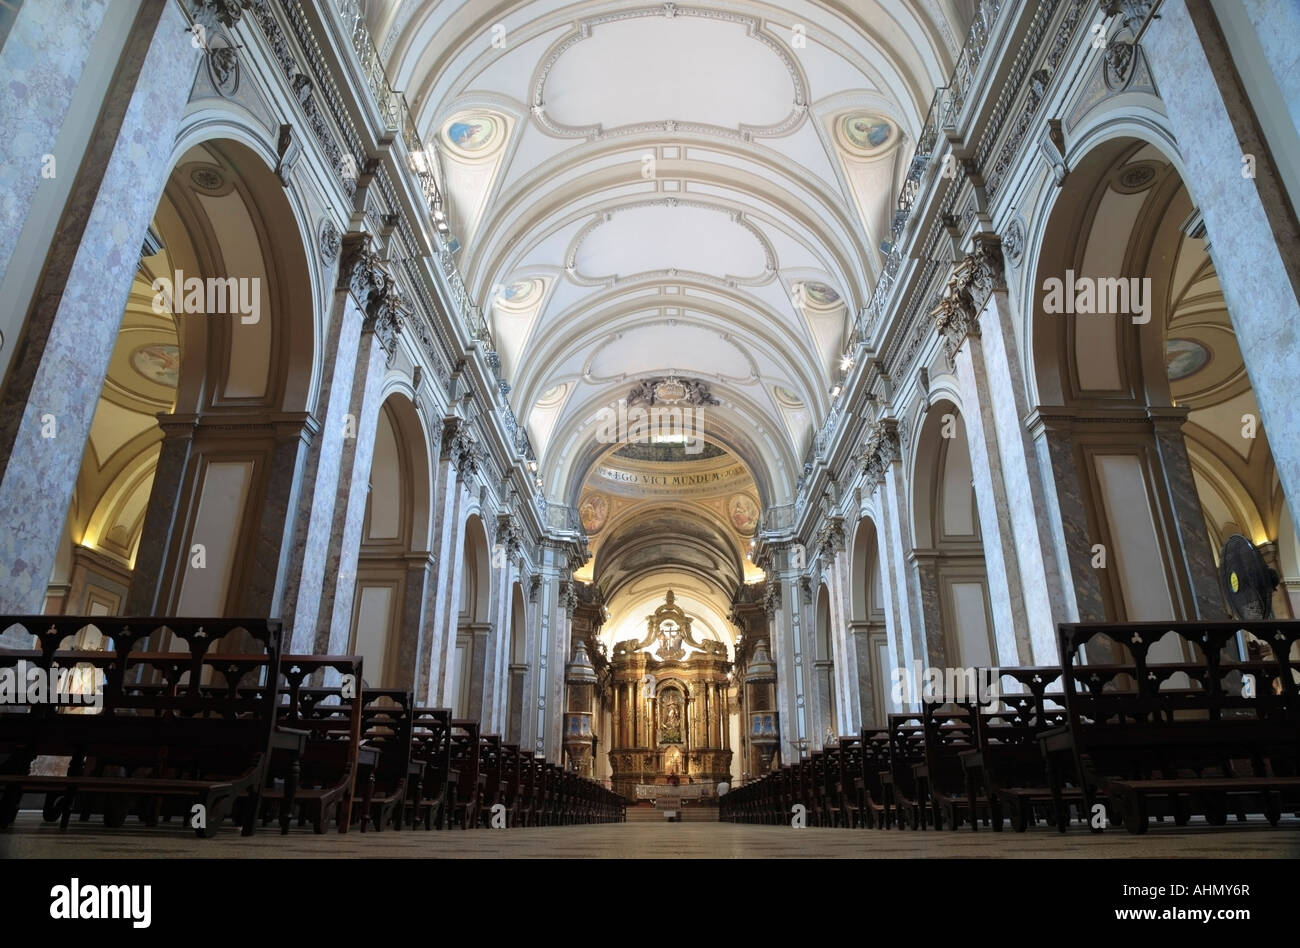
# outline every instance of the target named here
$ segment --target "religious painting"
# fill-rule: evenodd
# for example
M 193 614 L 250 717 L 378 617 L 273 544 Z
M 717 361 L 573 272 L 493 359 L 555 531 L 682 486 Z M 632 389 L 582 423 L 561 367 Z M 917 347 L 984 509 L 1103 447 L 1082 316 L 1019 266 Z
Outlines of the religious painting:
M 684 705 L 682 693 L 676 688 L 668 687 L 661 691 L 659 698 L 659 731 L 661 744 L 676 744 L 682 742 L 682 737 L 684 713 Z
M 752 535 L 757 527 L 759 516 L 759 510 L 757 505 L 748 494 L 736 494 L 729 499 L 727 509 L 729 519 L 734 529 L 742 535 Z
M 1171 338 L 1165 342 L 1165 354 L 1168 377 L 1170 381 L 1180 381 L 1200 371 L 1210 360 L 1211 354 L 1205 346 L 1194 340 Z
M 501 123 L 496 117 L 486 113 L 473 113 L 456 117 L 443 128 L 443 138 L 454 150 L 470 157 L 477 157 L 495 149 L 500 137 Z
M 602 495 L 593 493 L 584 495 L 579 505 L 579 515 L 584 531 L 590 535 L 598 533 L 604 527 L 608 514 L 608 505 L 606 500 Z
M 862 113 L 855 113 L 843 117 L 839 124 L 839 138 L 848 151 L 860 157 L 875 157 L 890 149 L 897 139 L 896 129 L 892 122 L 881 116 Z
M 158 384 L 173 388 L 177 387 L 180 358 L 178 346 L 164 343 L 141 346 L 131 354 L 131 366 L 145 378 Z

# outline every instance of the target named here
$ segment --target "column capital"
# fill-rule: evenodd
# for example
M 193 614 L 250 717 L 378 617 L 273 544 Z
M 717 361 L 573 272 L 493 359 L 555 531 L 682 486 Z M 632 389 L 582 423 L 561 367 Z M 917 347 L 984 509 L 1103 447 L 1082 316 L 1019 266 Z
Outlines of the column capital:
M 386 261 L 382 260 L 374 248 L 373 239 L 369 234 L 354 232 L 343 236 L 337 287 L 349 290 L 363 313 L 362 333 L 373 332 L 386 352 L 390 363 L 396 349 L 396 334 L 400 331 L 402 316 L 410 311 L 410 305 L 398 287 Z
M 441 446 L 442 456 L 448 460 L 462 478 L 469 477 L 477 473 L 481 457 L 480 450 L 469 426 L 464 419 L 454 416 L 444 417 Z
M 839 516 L 829 516 L 820 527 L 815 537 L 813 545 L 819 557 L 833 558 L 836 553 L 843 550 L 845 546 L 845 535 L 843 525 L 843 518 Z
M 863 473 L 871 483 L 877 484 L 883 481 L 885 473 L 891 463 L 902 458 L 898 434 L 898 422 L 890 417 L 877 421 L 868 431 L 861 456 Z
M 1000 240 L 996 234 L 982 233 L 976 235 L 973 250 L 956 262 L 946 288 L 930 314 L 943 341 L 949 364 L 954 365 L 956 353 L 967 337 L 979 335 L 978 318 L 993 291 L 1006 289 L 1003 258 Z

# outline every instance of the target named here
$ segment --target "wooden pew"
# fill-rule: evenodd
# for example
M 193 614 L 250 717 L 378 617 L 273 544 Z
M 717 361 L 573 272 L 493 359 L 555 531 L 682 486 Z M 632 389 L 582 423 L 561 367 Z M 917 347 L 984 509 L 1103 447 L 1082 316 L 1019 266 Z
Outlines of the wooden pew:
M 1064 667 L 1081 667 L 1086 688 L 1077 687 L 1075 674 L 1063 677 L 1069 726 L 1040 735 L 1054 792 L 1064 787 L 1063 758 L 1071 762 L 1084 798 L 1084 813 L 1092 813 L 1099 793 L 1104 793 L 1129 832 L 1145 833 L 1150 815 L 1172 815 L 1180 825 L 1196 812 L 1216 826 L 1226 822 L 1229 805 L 1261 813 L 1275 826 L 1283 809 L 1300 807 L 1300 690 L 1289 651 L 1300 638 L 1300 622 L 1265 622 L 1085 624 L 1063 624 L 1057 628 Z M 1151 647 L 1169 632 L 1197 657 L 1195 663 L 1155 663 L 1148 660 Z M 1234 652 L 1237 633 L 1244 628 L 1268 646 L 1264 663 L 1236 663 L 1224 657 Z M 1101 666 L 1080 664 L 1081 652 L 1097 641 L 1107 642 L 1112 652 L 1128 652 L 1132 661 Z M 1105 683 L 1122 674 L 1132 679 L 1132 691 L 1107 690 Z M 1064 801 L 1057 794 L 1058 825 L 1064 830 Z M 1242 674 L 1254 675 L 1251 688 L 1241 687 Z
M 411 792 L 405 804 L 413 827 L 421 819 L 427 829 L 449 827 L 459 775 L 452 767 L 451 748 L 451 731 L 452 711 L 444 708 L 415 708 L 412 717 L 412 758 L 424 765 L 418 789 Z
M 107 825 L 119 825 L 134 804 L 145 823 L 155 824 L 162 815 L 182 815 L 201 837 L 213 837 L 222 823 L 243 803 L 243 833 L 251 835 L 275 730 L 274 690 L 255 686 L 277 679 L 283 626 L 275 620 L 106 617 L 0 616 L 0 628 L 22 627 L 34 637 L 35 649 L 0 651 L 0 668 L 49 670 L 76 666 L 93 671 L 103 704 L 97 709 L 59 707 L 32 695 L 27 703 L 0 707 L 0 827 L 14 820 L 24 792 L 46 793 L 45 816 L 66 828 L 78 797 L 85 818 L 93 808 L 103 811 Z M 39 756 L 70 757 L 67 776 L 29 774 L 30 766 Z M 90 625 L 103 636 L 104 650 L 74 650 L 65 647 Z M 137 647 L 146 643 L 166 651 L 142 651 Z
M 281 663 L 281 682 L 277 700 L 278 726 L 308 735 L 302 754 L 273 754 L 263 795 L 266 807 L 262 820 L 269 821 L 271 809 L 278 809 L 281 833 L 288 833 L 295 808 L 299 815 L 299 826 L 310 819 L 315 833 L 323 833 L 328 822 L 333 819 L 340 833 L 346 833 L 351 824 L 354 800 L 359 795 L 365 813 L 373 786 L 370 777 L 379 752 L 375 749 L 362 750 L 361 739 L 364 699 L 362 683 L 363 664 L 360 656 L 285 655 Z M 309 682 L 323 682 L 331 672 L 340 677 L 340 683 L 328 686 Z M 357 775 L 363 763 L 367 768 L 367 779 L 358 788 Z
M 368 777 L 373 787 L 368 808 L 359 810 L 362 831 L 366 832 L 367 818 L 377 831 L 390 823 L 395 830 L 401 830 L 408 791 L 418 795 L 427 763 L 415 758 L 413 752 L 413 699 L 409 689 L 366 689 L 362 709 L 362 745 L 377 750 L 380 756 Z
M 451 723 L 451 754 L 452 768 L 457 774 L 456 794 L 449 810 L 451 819 L 460 821 L 461 828 L 467 830 L 477 825 L 478 812 L 484 781 L 480 773 L 479 764 L 480 747 L 478 722 L 464 719 L 453 719 Z
M 974 826 L 982 813 L 988 816 L 990 809 L 989 798 L 980 791 L 969 771 L 962 767 L 961 756 L 978 748 L 979 707 L 974 701 L 931 701 L 923 704 L 922 716 L 924 727 L 924 763 L 913 767 L 921 801 L 929 800 L 935 827 L 956 829 L 965 818 Z
M 913 829 L 925 828 L 928 824 L 925 802 L 917 785 L 914 765 L 924 764 L 925 743 L 923 718 L 920 714 L 888 714 L 889 736 L 888 767 L 879 771 L 886 810 L 886 826 L 896 823 L 900 829 L 907 826 Z
M 1003 828 L 1004 816 L 1009 816 L 1016 831 L 1022 832 L 1035 821 L 1035 813 L 1050 809 L 1053 822 L 1056 817 L 1044 759 L 1038 740 L 1039 734 L 1068 724 L 1060 682 L 1063 669 L 1053 666 L 979 670 L 979 674 L 998 678 L 1000 698 L 995 707 L 982 709 L 976 721 L 977 747 L 959 756 L 971 786 L 988 801 L 989 821 L 996 832 Z M 1075 788 L 1059 790 L 1065 803 L 1080 803 L 1083 795 Z M 978 830 L 977 821 L 971 821 L 971 830 Z
M 883 775 L 891 770 L 890 759 L 890 731 L 886 728 L 863 728 L 860 739 L 861 743 L 864 817 L 867 826 L 882 829 L 891 827 L 894 814 L 888 807 Z
M 479 742 L 480 796 L 478 803 L 479 818 L 485 827 L 490 826 L 492 808 L 498 804 L 505 806 L 505 798 L 507 783 L 504 772 L 504 763 L 500 736 L 494 735 L 480 735 Z

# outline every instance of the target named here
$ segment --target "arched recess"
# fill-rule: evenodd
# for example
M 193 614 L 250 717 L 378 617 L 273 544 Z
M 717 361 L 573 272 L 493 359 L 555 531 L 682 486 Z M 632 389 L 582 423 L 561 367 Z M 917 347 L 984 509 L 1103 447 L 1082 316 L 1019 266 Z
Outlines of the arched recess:
M 857 657 L 859 699 L 861 704 L 861 718 L 867 726 L 882 726 L 888 713 L 902 710 L 890 704 L 891 666 L 889 656 L 886 602 L 884 594 L 878 533 L 874 520 L 864 515 L 858 522 L 852 543 L 850 600 L 852 612 L 850 626 Z
M 997 651 L 992 622 L 992 605 L 965 422 L 957 405 L 942 397 L 928 407 L 918 433 L 913 461 L 912 503 L 914 554 L 923 590 L 932 591 L 934 605 L 926 608 L 927 638 L 933 644 L 937 639 L 929 630 L 931 623 L 937 623 L 942 637 L 944 665 L 974 667 L 996 664 Z
M 385 400 L 379 413 L 357 573 L 357 587 L 353 608 L 352 651 L 363 656 L 366 681 L 374 687 L 409 687 L 413 685 L 421 608 L 430 570 L 430 486 L 429 441 L 417 409 L 405 393 L 394 393 Z
M 1077 163 L 1069 187 L 1061 190 L 1050 210 L 1036 254 L 1031 254 L 1030 383 L 1036 389 L 1053 458 L 1070 460 L 1053 464 L 1058 496 L 1079 499 L 1079 510 L 1065 526 L 1079 602 L 1097 602 L 1090 617 L 1129 621 L 1225 616 L 1217 575 L 1219 548 L 1228 535 L 1239 531 L 1259 545 L 1274 562 L 1286 506 L 1249 377 L 1216 274 L 1213 256 L 1234 252 L 1230 235 L 1209 234 L 1180 176 L 1177 162 L 1164 145 L 1119 133 L 1097 142 Z M 1289 600 L 1278 595 L 1279 614 L 1289 614 Z M 1094 568 L 1098 556 L 1104 556 L 1105 569 Z
M 839 734 L 838 723 L 834 649 L 831 622 L 830 590 L 824 582 L 818 587 L 814 631 L 814 670 L 819 720 L 821 727 L 821 744 L 831 744 L 836 742 Z
M 522 583 L 516 582 L 512 585 L 511 598 L 509 653 L 506 724 L 506 741 L 518 745 L 522 739 L 524 688 L 527 670 L 526 606 Z
M 303 235 L 308 231 L 261 152 L 229 138 L 210 138 L 188 147 L 175 161 L 142 248 L 139 264 L 89 434 L 46 607 L 66 613 L 213 615 L 279 614 L 277 571 L 284 560 L 284 520 L 301 453 L 313 432 L 308 403 L 315 357 L 316 298 Z
M 478 513 L 469 515 L 465 525 L 462 553 L 461 586 L 455 645 L 456 653 L 456 677 L 452 692 L 456 695 L 455 709 L 459 717 L 482 718 L 484 692 L 492 639 L 492 628 L 490 619 L 491 577 L 490 547 L 486 528 Z

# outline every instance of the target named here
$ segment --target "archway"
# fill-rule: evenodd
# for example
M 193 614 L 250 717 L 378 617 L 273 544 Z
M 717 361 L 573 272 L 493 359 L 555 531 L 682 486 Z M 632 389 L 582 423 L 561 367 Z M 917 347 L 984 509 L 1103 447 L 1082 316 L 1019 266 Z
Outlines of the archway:
M 999 655 L 993 631 L 992 595 L 989 586 L 965 423 L 957 404 L 942 397 L 928 407 L 918 433 L 913 461 L 912 502 L 914 552 L 926 610 L 925 621 L 932 654 L 941 643 L 942 656 L 931 654 L 931 664 L 966 667 L 990 666 Z M 937 626 L 938 636 L 929 630 Z
M 1080 498 L 1078 514 L 1063 513 L 1081 617 L 1124 621 L 1223 617 L 1225 609 L 1217 574 L 1218 549 L 1230 533 L 1244 533 L 1279 567 L 1276 551 L 1287 511 L 1251 384 L 1215 272 L 1213 234 L 1208 234 L 1174 165 L 1159 147 L 1133 138 L 1116 138 L 1098 145 L 1081 160 L 1051 212 L 1028 289 L 1034 301 L 1029 329 L 1033 362 L 1029 378 L 1046 413 L 1054 416 L 1046 435 L 1057 443 L 1051 454 L 1072 459 L 1053 468 L 1060 495 Z M 1289 601 L 1279 594 L 1274 605 L 1281 615 L 1289 614 Z
M 415 406 L 404 394 L 392 394 L 381 407 L 376 434 L 353 606 L 352 651 L 364 657 L 366 683 L 378 687 L 411 687 L 414 683 L 421 608 L 430 570 L 430 471 L 427 436 Z
M 194 615 L 279 614 L 287 505 L 301 451 L 313 432 L 309 415 L 315 340 L 315 299 L 299 221 L 271 169 L 248 146 L 229 140 L 210 140 L 188 149 L 175 163 L 149 231 L 88 437 L 46 609 L 68 613 Z
M 456 679 L 453 687 L 456 698 L 454 707 L 459 717 L 481 717 L 483 712 L 484 687 L 490 659 L 491 634 L 490 607 L 492 590 L 489 545 L 486 529 L 478 514 L 471 514 L 465 523 L 461 575 L 461 593 L 458 613 L 455 646 Z

